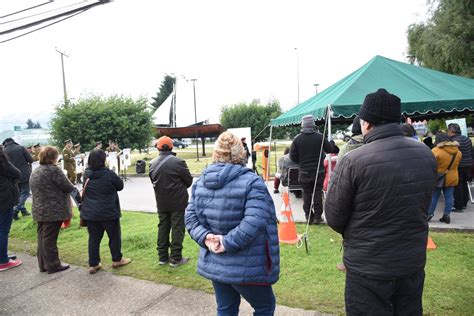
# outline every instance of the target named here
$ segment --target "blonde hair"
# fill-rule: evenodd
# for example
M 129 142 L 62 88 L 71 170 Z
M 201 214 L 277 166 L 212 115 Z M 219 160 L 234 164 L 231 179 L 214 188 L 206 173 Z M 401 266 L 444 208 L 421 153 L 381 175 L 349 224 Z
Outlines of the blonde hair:
M 229 132 L 222 132 L 215 143 L 213 155 L 213 162 L 218 163 L 216 162 L 227 163 L 238 164 L 245 165 L 245 151 L 242 143 L 240 139 L 235 135 Z

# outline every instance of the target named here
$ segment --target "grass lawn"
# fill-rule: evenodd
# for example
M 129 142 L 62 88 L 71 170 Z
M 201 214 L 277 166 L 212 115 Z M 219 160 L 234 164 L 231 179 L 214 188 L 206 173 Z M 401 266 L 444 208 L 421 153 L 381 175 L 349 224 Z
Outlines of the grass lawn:
M 177 155 L 179 157 L 185 160 L 192 174 L 201 174 L 202 172 L 212 161 L 213 147 L 206 147 L 206 156 L 202 156 L 202 149 L 200 145 L 199 150 L 199 161 L 196 160 L 196 149 L 194 145 L 183 149 L 174 148 L 173 150 Z M 149 173 L 149 163 L 158 156 L 158 151 L 154 150 L 147 153 L 144 152 L 140 153 L 136 149 L 131 155 L 132 165 L 127 168 L 127 174 L 131 175 L 136 174 L 136 170 L 135 165 L 137 160 L 146 160 L 146 173 Z M 283 154 L 284 150 L 287 145 L 279 143 L 276 143 L 276 153 L 275 151 L 275 147 L 272 147 L 272 151 L 270 157 L 270 170 L 272 175 L 274 175 L 276 171 L 276 167 L 275 152 L 276 154 L 276 159 L 280 158 Z M 257 152 L 257 167 L 259 174 L 262 174 L 261 163 L 261 153 Z
M 274 287 L 278 304 L 338 314 L 344 313 L 344 274 L 336 269 L 335 265 L 341 261 L 341 237 L 326 226 L 310 226 L 309 237 L 311 248 L 308 255 L 303 248 L 299 249 L 294 246 L 281 245 L 281 269 L 280 280 Z M 424 309 L 426 314 L 437 315 L 474 315 L 472 301 L 474 290 L 474 234 L 464 233 L 440 233 L 432 232 L 430 235 L 439 248 L 429 252 L 426 270 L 426 278 L 424 292 Z M 201 290 L 212 293 L 211 283 L 196 273 L 198 247 L 187 235 L 184 242 L 184 255 L 192 258 L 190 264 L 175 269 L 167 266 L 159 266 L 156 250 L 157 222 L 157 215 L 123 211 L 122 224 L 123 255 L 133 259 L 133 263 L 118 270 L 111 269 L 111 259 L 107 244 L 108 240 L 105 236 L 101 248 L 101 255 L 105 270 L 118 274 L 186 288 Z M 76 211 L 71 227 L 61 232 L 59 239 L 60 257 L 65 262 L 80 266 L 87 267 L 87 232 L 85 228 L 78 228 L 79 222 Z M 13 223 L 10 239 L 10 249 L 19 252 L 26 252 L 32 255 L 36 254 L 36 225 L 29 217 Z M 305 225 L 298 225 L 298 232 L 303 233 Z

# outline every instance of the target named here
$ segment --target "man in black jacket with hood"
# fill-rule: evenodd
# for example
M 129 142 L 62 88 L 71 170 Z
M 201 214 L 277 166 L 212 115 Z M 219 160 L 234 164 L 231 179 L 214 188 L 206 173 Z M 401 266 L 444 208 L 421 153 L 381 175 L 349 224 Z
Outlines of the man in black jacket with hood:
M 401 115 L 401 103 L 399 98 L 380 88 L 378 91 L 367 95 L 359 113 L 364 141 L 364 145 L 344 155 L 335 168 L 326 197 L 326 219 L 330 227 L 344 236 L 344 264 L 347 270 L 345 292 L 346 311 L 348 315 L 422 315 L 422 298 L 428 229 L 427 214 L 435 184 L 436 172 L 436 161 L 430 149 L 425 145 L 403 136 L 399 123 Z
M 322 201 L 322 192 L 325 173 L 324 166 L 325 153 L 338 153 L 339 149 L 332 140 L 330 143 L 323 135 L 316 131 L 315 121 L 313 115 L 307 115 L 302 118 L 301 127 L 302 125 L 301 133 L 294 138 L 290 149 L 290 159 L 299 165 L 299 174 L 298 179 L 303 191 L 303 207 L 307 221 L 313 224 L 317 224 L 323 222 L 321 217 L 323 212 Z M 323 146 L 323 152 L 320 158 L 321 148 Z M 313 201 L 313 210 L 311 210 L 311 204 Z
M 173 267 L 179 266 L 186 263 L 190 258 L 182 258 L 182 245 L 184 238 L 185 230 L 184 215 L 189 199 L 187 188 L 191 186 L 193 179 L 188 168 L 186 163 L 183 159 L 176 157 L 172 151 L 173 145 L 171 138 L 164 136 L 157 140 L 156 146 L 160 153 L 158 157 L 151 162 L 149 176 L 154 188 L 159 218 L 157 247 L 160 265 L 168 264 Z M 171 234 L 171 243 L 170 240 L 170 232 Z
M 27 216 L 31 214 L 26 210 L 25 203 L 30 195 L 30 190 L 29 179 L 32 171 L 31 164 L 35 161 L 31 155 L 24 146 L 22 146 L 17 143 L 11 138 L 6 138 L 3 143 L 4 147 L 4 152 L 9 158 L 12 163 L 16 168 L 20 170 L 21 174 L 21 178 L 19 184 L 19 188 L 20 194 L 19 203 L 14 207 L 14 211 L 13 218 L 18 221 L 19 217 L 18 215 L 20 211 L 23 216 Z

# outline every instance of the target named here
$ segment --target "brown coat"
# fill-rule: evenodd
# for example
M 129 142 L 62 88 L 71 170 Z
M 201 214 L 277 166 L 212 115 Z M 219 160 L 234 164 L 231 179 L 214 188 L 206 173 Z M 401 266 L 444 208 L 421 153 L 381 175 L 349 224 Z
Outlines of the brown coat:
M 455 153 L 456 156 L 446 176 L 445 185 L 447 187 L 456 186 L 459 180 L 458 173 L 458 166 L 462 158 L 462 153 L 458 150 L 459 143 L 451 141 L 449 142 L 442 142 L 432 149 L 432 151 L 436 159 L 437 163 L 437 173 L 445 173 Z
M 71 200 L 69 193 L 73 191 L 74 187 L 64 174 L 62 170 L 56 165 L 41 165 L 34 170 L 31 176 L 30 181 L 33 202 L 32 206 L 33 220 L 40 222 L 45 222 L 62 221 L 71 218 Z

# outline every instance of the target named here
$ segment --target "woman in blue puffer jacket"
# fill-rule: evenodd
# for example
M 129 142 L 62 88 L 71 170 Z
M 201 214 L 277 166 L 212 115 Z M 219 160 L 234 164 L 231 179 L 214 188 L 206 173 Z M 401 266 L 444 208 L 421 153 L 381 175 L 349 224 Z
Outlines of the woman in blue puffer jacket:
M 201 246 L 198 264 L 198 273 L 213 282 L 216 296 L 218 315 L 238 315 L 241 295 L 253 306 L 256 315 L 273 315 L 275 307 L 275 299 L 271 285 L 277 282 L 279 275 L 279 247 L 276 216 L 273 201 L 263 180 L 248 168 L 244 167 L 245 151 L 239 138 L 227 131 L 220 135 L 215 145 L 212 164 L 207 167 L 198 181 L 193 185 L 191 198 L 185 214 L 186 227 L 191 237 Z

